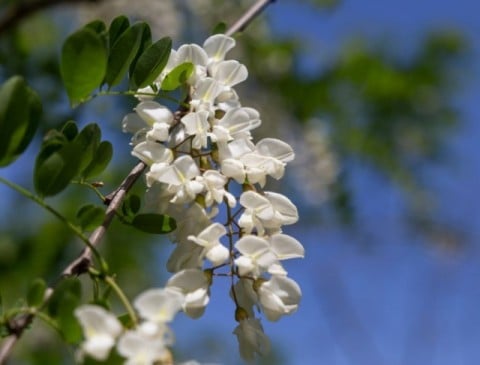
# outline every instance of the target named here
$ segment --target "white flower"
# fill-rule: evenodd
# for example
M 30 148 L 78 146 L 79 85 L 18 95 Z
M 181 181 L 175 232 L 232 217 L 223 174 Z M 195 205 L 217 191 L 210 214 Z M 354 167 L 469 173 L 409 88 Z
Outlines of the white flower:
M 258 297 L 256 293 L 253 288 L 253 281 L 249 279 L 240 278 L 231 290 L 230 295 L 233 299 L 234 298 L 236 303 L 247 312 L 250 317 L 254 316 L 253 308 L 258 303 Z
M 181 121 L 185 126 L 185 128 L 187 135 L 193 135 L 192 148 L 197 149 L 206 148 L 208 144 L 207 135 L 210 128 L 210 125 L 208 121 L 209 112 L 205 111 L 200 111 L 196 112 L 189 113 L 182 118 Z
M 216 62 L 223 61 L 227 52 L 235 46 L 235 39 L 231 37 L 227 36 L 223 34 L 215 34 L 206 39 L 203 45 L 203 48 L 208 56 L 210 64 Z
M 186 314 L 192 318 L 197 318 L 202 315 L 209 300 L 209 283 L 206 276 L 202 270 L 196 269 L 186 269 L 177 273 L 168 280 L 166 286 L 169 288 L 174 288 L 184 295 L 183 309 Z
M 240 198 L 240 204 L 246 208 L 239 220 L 239 225 L 244 229 L 246 233 L 250 233 L 255 227 L 259 235 L 263 235 L 266 228 L 274 233 L 279 231 L 281 226 L 295 223 L 298 219 L 298 215 L 297 208 L 288 198 L 281 194 L 270 192 L 264 192 L 264 196 L 252 191 L 245 191 Z
M 84 333 L 85 339 L 81 346 L 82 351 L 97 360 L 101 361 L 105 360 L 108 356 L 112 347 L 115 345 L 115 341 L 122 331 L 122 326 L 115 316 L 100 306 L 92 305 L 82 305 L 76 309 L 74 313 L 79 321 Z
M 250 133 L 249 131 L 260 126 L 261 122 L 259 114 L 255 109 L 243 107 L 241 108 L 233 108 L 228 110 L 222 118 L 215 123 L 212 130 L 212 137 L 215 141 L 226 142 L 235 139 L 250 138 Z
M 166 141 L 168 138 L 168 132 L 174 118 L 173 113 L 166 107 L 154 101 L 144 101 L 139 103 L 135 109 L 140 118 L 145 121 L 147 125 L 151 126 L 153 128 L 147 132 L 147 138 L 158 141 Z
M 171 150 L 167 148 L 163 145 L 154 141 L 146 140 L 135 145 L 132 151 L 132 155 L 136 157 L 142 161 L 149 166 L 155 163 L 157 164 L 163 164 L 167 167 L 173 160 L 173 154 Z
M 152 365 L 158 361 L 160 361 L 169 356 L 169 352 L 166 347 L 166 343 L 162 340 L 162 333 L 158 333 L 157 336 L 151 336 L 140 329 L 127 331 L 120 339 L 117 346 L 117 350 L 120 355 L 127 358 L 125 365 Z
M 214 203 L 221 204 L 225 196 L 228 206 L 232 208 L 236 206 L 236 199 L 232 194 L 225 190 L 225 186 L 227 185 L 228 181 L 227 177 L 215 170 L 207 170 L 201 176 L 197 176 L 196 180 L 200 182 L 204 185 L 206 191 L 205 196 L 205 206 L 209 207 Z
M 228 60 L 219 62 L 210 67 L 210 72 L 212 77 L 223 85 L 223 91 L 227 91 L 231 89 L 231 87 L 247 79 L 248 75 L 247 68 L 242 64 L 235 60 Z
M 191 201 L 195 199 L 196 195 L 200 193 L 203 189 L 203 185 L 197 181 L 193 180 L 196 176 L 200 175 L 200 171 L 197 165 L 191 156 L 187 155 L 184 155 L 179 157 L 170 165 L 164 163 L 156 164 L 152 164 L 150 170 L 146 175 L 147 179 L 147 183 L 150 187 L 155 182 L 161 182 L 169 184 L 168 190 L 175 194 L 171 201 L 173 203 L 183 203 Z
M 178 242 L 174 250 L 171 254 L 167 262 L 167 270 L 170 272 L 178 272 L 185 269 L 200 269 L 202 266 L 202 253 L 204 250 L 202 247 L 192 242 L 186 241 L 184 242 Z
M 157 323 L 164 323 L 172 321 L 176 313 L 181 309 L 184 298 L 182 294 L 177 291 L 166 288 L 158 288 L 145 291 L 136 298 L 134 302 L 134 306 L 137 310 L 141 318 L 145 320 Z
M 267 271 L 269 267 L 277 261 L 277 258 L 275 254 L 271 249 L 269 242 L 265 239 L 254 235 L 244 235 L 241 239 L 236 242 L 235 247 L 241 254 L 235 261 L 240 275 L 242 276 L 249 274 L 256 278 L 260 276 L 263 272 Z
M 294 238 L 288 235 L 277 233 L 279 234 L 274 234 L 269 238 L 269 242 L 272 250 L 276 255 L 279 260 L 283 260 L 295 258 L 304 258 L 304 248 L 300 242 Z
M 215 267 L 225 262 L 229 257 L 229 252 L 227 248 L 220 243 L 220 238 L 226 234 L 226 229 L 222 224 L 218 223 L 214 223 L 206 228 L 196 236 L 191 235 L 187 238 L 194 242 L 198 245 L 203 247 L 203 251 L 200 257 L 206 257 Z
M 301 297 L 301 289 L 295 281 L 285 276 L 277 276 L 273 275 L 268 281 L 262 283 L 257 290 L 260 304 L 267 318 L 271 321 L 276 321 L 283 315 L 292 313 L 296 311 Z
M 239 324 L 235 329 L 233 333 L 236 335 L 239 343 L 239 349 L 241 357 L 247 361 L 251 362 L 255 360 L 255 355 L 258 354 L 262 356 L 267 354 L 270 350 L 270 341 L 263 331 L 263 328 L 259 320 L 255 318 L 249 318 L 240 320 Z

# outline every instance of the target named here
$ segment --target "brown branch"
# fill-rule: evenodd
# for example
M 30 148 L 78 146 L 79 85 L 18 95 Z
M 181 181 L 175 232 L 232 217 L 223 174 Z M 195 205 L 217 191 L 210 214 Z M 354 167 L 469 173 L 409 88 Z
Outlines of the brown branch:
M 101 226 L 100 226 L 90 235 L 89 240 L 93 247 L 97 247 L 105 234 L 114 217 L 117 210 L 121 205 L 127 193 L 146 168 L 146 166 L 143 162 L 139 162 L 131 171 L 118 188 L 112 193 L 107 196 L 105 203 L 108 205 L 105 218 Z M 79 257 L 78 257 L 67 266 L 62 273 L 62 276 L 80 275 L 88 271 L 91 264 L 92 254 L 92 250 L 87 246 Z
M 34 13 L 51 7 L 62 4 L 74 4 L 90 2 L 91 3 L 97 3 L 103 0 L 37 0 L 35 1 L 27 1 L 15 3 L 5 10 L 4 15 L 0 19 L 0 34 L 6 31 L 11 28 L 15 27 L 18 23 Z
M 146 167 L 143 162 L 139 162 L 131 171 L 117 189 L 106 197 L 105 203 L 108 205 L 105 218 L 101 226 L 99 227 L 90 235 L 89 240 L 93 247 L 97 247 L 104 236 L 114 217 L 116 212 L 120 207 L 127 193 L 142 174 Z M 78 3 L 84 1 L 98 2 L 102 0 L 38 0 L 35 2 L 16 6 L 10 9 L 11 11 L 2 19 L 0 19 L 0 33 L 35 11 L 39 10 L 46 7 L 62 3 Z M 27 314 L 11 320 L 8 325 L 11 334 L 4 339 L 0 351 L 0 365 L 5 364 L 14 346 L 21 336 L 26 328 L 30 325 L 34 318 L 34 314 Z M 225 35 L 232 35 L 239 31 L 243 31 L 253 19 L 257 17 L 267 5 L 268 5 L 276 0 L 259 0 L 236 22 L 226 31 Z M 91 265 L 92 255 L 92 250 L 87 246 L 79 256 L 70 263 L 62 272 L 62 277 L 76 276 L 87 272 Z M 52 296 L 54 290 L 53 288 L 48 288 L 43 301 L 44 305 Z

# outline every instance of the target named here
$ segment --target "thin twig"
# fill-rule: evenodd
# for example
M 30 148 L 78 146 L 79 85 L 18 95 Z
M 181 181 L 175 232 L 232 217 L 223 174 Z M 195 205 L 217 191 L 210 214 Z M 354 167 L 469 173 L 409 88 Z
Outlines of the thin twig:
M 127 193 L 136 181 L 142 174 L 146 167 L 145 163 L 141 162 L 136 165 L 117 189 L 106 197 L 106 203 L 108 206 L 103 224 L 99 227 L 90 235 L 89 240 L 93 247 L 97 247 L 105 234 L 107 229 L 112 221 L 116 211 L 121 205 Z M 28 5 L 22 4 L 15 9 L 10 9 L 10 12 L 0 20 L 0 33 L 15 24 L 28 15 L 43 8 L 57 4 L 70 2 L 70 3 L 86 1 L 96 2 L 102 0 L 39 0 Z M 11 334 L 4 339 L 0 351 L 0 365 L 5 364 L 14 346 L 19 339 L 26 328 L 30 325 L 34 318 L 33 314 L 29 314 L 11 320 L 9 325 Z M 225 35 L 232 35 L 239 31 L 243 31 L 253 19 L 257 17 L 267 5 L 274 2 L 276 0 L 259 0 L 236 22 L 226 31 Z M 62 276 L 70 276 L 79 275 L 87 272 L 91 264 L 92 252 L 87 246 L 81 254 L 66 267 L 62 272 Z M 53 288 L 48 288 L 44 298 L 44 303 L 47 303 L 53 293 Z
M 94 3 L 98 3 L 103 0 L 38 0 L 34 1 L 15 2 L 6 9 L 3 16 L 0 19 L 0 34 L 15 26 L 24 19 L 33 14 L 37 12 L 57 5 L 70 3 L 68 4 L 87 3 L 87 2 Z
M 242 31 L 249 25 L 251 21 L 257 17 L 268 5 L 276 1 L 277 0 L 259 0 L 252 5 L 244 14 L 244 15 L 237 20 L 226 32 L 225 34 L 229 36 Z
M 116 212 L 120 207 L 127 193 L 146 168 L 146 166 L 143 162 L 139 162 L 132 170 L 117 189 L 106 197 L 106 203 L 108 205 L 103 223 L 90 235 L 89 240 L 92 247 L 97 247 L 105 234 L 114 217 Z M 90 266 L 92 257 L 92 251 L 88 246 L 83 249 L 82 254 L 69 264 L 62 273 L 62 276 L 80 275 L 86 272 Z

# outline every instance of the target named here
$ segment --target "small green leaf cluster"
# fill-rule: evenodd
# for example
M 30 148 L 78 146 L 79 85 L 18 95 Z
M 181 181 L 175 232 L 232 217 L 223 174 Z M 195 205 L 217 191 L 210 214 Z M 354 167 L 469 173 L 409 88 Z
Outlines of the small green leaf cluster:
M 74 122 L 67 122 L 60 131 L 54 130 L 50 131 L 44 139 L 39 153 L 36 159 L 34 173 L 34 184 L 36 192 L 43 197 L 56 195 L 65 189 L 74 177 L 78 177 L 82 180 L 96 176 L 102 172 L 107 166 L 113 154 L 113 148 L 110 142 L 106 141 L 101 141 L 101 131 L 97 124 L 92 123 L 85 127 L 79 132 Z
M 88 24 L 68 37 L 63 46 L 61 56 L 61 73 L 69 99 L 73 105 L 80 103 L 88 99 L 94 90 L 107 84 L 109 88 L 120 84 L 128 72 L 129 90 L 136 90 L 152 84 L 166 66 L 172 47 L 171 38 L 165 37 L 153 43 L 149 25 L 143 22 L 138 22 L 132 25 L 125 16 L 119 16 L 112 21 L 108 29 L 103 22 L 98 20 Z M 179 70 L 182 75 L 184 70 Z

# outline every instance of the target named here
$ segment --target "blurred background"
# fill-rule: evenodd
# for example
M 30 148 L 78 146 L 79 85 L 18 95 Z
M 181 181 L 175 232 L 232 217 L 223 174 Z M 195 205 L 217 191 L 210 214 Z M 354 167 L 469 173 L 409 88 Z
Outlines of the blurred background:
M 258 364 L 289 365 L 472 365 L 480 363 L 480 225 L 478 185 L 480 181 L 479 136 L 479 102 L 480 7 L 475 1 L 281 0 L 274 3 L 237 38 L 237 48 L 228 56 L 248 65 L 250 77 L 238 90 L 243 105 L 255 107 L 261 112 L 263 125 L 254 136 L 257 140 L 268 135 L 283 139 L 293 145 L 297 155 L 281 183 L 270 181 L 267 188 L 285 192 L 299 207 L 300 222 L 284 230 L 305 244 L 306 258 L 285 263 L 290 276 L 300 283 L 304 296 L 298 312 L 275 323 L 262 322 L 273 344 L 273 353 Z M 169 34 L 176 48 L 184 42 L 201 44 L 218 22 L 233 23 L 253 1 L 179 0 L 51 0 L 0 0 L 0 81 L 21 73 L 40 94 L 45 107 L 41 130 L 36 141 L 16 163 L 0 171 L 0 175 L 31 188 L 33 164 L 43 133 L 73 118 L 82 124 L 99 122 L 104 137 L 114 143 L 114 160 L 103 177 L 105 194 L 114 189 L 136 162 L 129 154 L 129 136 L 121 134 L 121 119 L 136 103 L 129 98 L 104 96 L 71 111 L 58 72 L 60 43 L 77 27 L 97 17 L 109 21 L 120 13 L 151 24 L 154 40 Z M 0 185 L 0 290 L 5 305 L 13 306 L 36 276 L 53 280 L 82 247 L 62 225 L 19 195 Z M 231 334 L 235 324 L 227 283 L 214 282 L 211 304 L 202 318 L 194 322 L 179 314 L 173 326 L 177 339 L 175 350 L 180 361 L 193 358 L 206 363 L 239 364 L 235 335 Z M 163 285 L 168 275 L 163 268 L 172 247 L 164 237 L 141 234 L 115 221 L 102 248 L 119 280 L 131 297 L 154 285 Z M 16 347 L 10 364 L 73 364 L 73 349 L 63 345 L 54 332 L 37 321 Z M 72 187 L 49 202 L 71 218 L 82 204 L 96 200 L 96 196 L 82 187 Z

